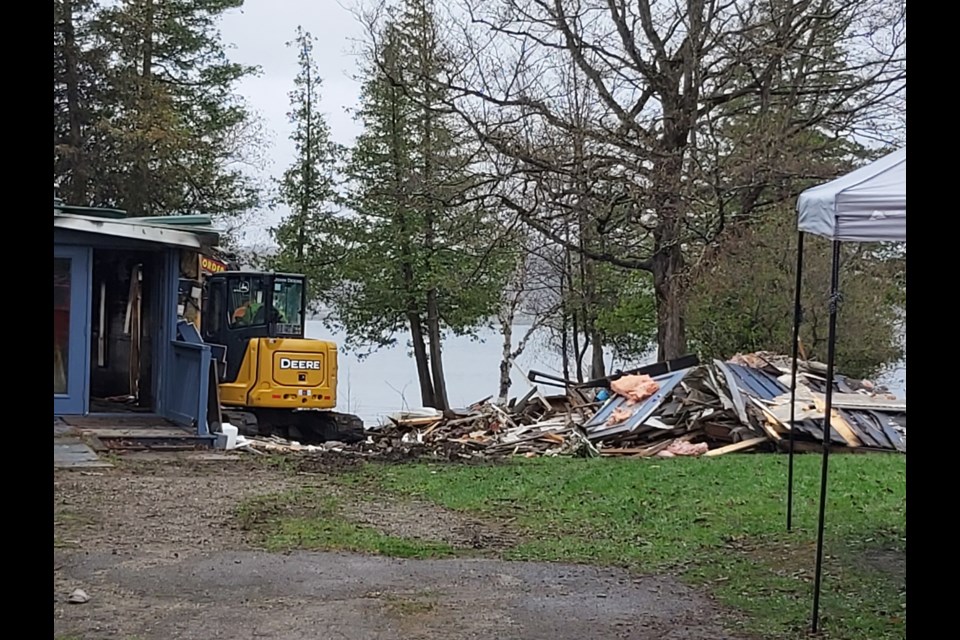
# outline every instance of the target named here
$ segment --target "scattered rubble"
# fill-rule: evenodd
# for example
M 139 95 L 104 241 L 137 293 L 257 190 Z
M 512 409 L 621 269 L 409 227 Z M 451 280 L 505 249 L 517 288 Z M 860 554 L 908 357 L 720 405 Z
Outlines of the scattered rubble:
M 359 444 L 328 443 L 306 446 L 276 438 L 239 438 L 237 448 L 258 451 L 341 452 L 365 457 L 410 452 L 465 458 L 521 455 L 527 457 L 569 455 L 646 457 L 715 456 L 736 452 L 787 450 L 789 440 L 791 365 L 790 357 L 761 352 L 737 355 L 725 362 L 700 363 L 692 357 L 645 367 L 578 385 L 533 372 L 549 380 L 546 384 L 564 387 L 565 394 L 547 396 L 535 384 L 523 398 L 500 407 L 488 398 L 447 417 L 431 409 L 394 414 L 384 424 L 367 429 L 368 437 Z M 906 403 L 870 381 L 835 376 L 830 438 L 832 447 L 853 451 L 906 451 Z M 798 367 L 793 443 L 797 452 L 821 449 L 825 383 L 823 363 L 801 361 Z

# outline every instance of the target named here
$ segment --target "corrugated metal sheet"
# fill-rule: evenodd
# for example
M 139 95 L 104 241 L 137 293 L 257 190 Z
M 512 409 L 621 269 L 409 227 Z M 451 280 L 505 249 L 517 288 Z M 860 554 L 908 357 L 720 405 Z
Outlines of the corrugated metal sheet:
M 777 378 L 760 370 L 729 362 L 725 364 L 736 378 L 738 387 L 743 392 L 763 400 L 770 400 L 790 390 L 779 382 Z
M 627 399 L 617 395 L 610 398 L 592 418 L 583 426 L 589 438 L 607 437 L 616 434 L 634 431 L 650 418 L 660 405 L 683 379 L 691 369 L 685 369 L 652 378 L 660 384 L 660 389 L 653 395 L 643 402 L 632 407 L 632 416 L 622 423 L 610 426 L 605 424 L 617 407 L 627 408 Z

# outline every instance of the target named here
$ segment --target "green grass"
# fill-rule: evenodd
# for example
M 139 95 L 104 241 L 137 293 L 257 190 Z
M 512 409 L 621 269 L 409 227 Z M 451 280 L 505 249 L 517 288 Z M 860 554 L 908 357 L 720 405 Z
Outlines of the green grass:
M 765 455 L 731 455 L 714 459 L 631 460 L 540 459 L 497 466 L 440 465 L 370 465 L 361 470 L 361 482 L 398 495 L 420 497 L 449 508 L 495 518 L 514 517 L 526 540 L 507 552 L 508 558 L 573 562 L 625 567 L 638 572 L 671 572 L 710 589 L 720 602 L 739 613 L 729 621 L 765 638 L 798 638 L 810 624 L 820 466 L 818 456 L 799 456 L 796 465 L 794 532 L 785 532 L 786 457 Z M 824 637 L 841 640 L 891 640 L 905 637 L 905 586 L 902 566 L 905 547 L 905 457 L 883 455 L 835 455 L 831 459 L 823 585 L 821 608 Z M 886 555 L 886 563 L 866 559 Z
M 451 546 L 440 543 L 407 539 L 386 535 L 373 528 L 350 522 L 340 515 L 338 501 L 310 487 L 284 493 L 261 496 L 244 501 L 237 509 L 236 516 L 241 527 L 257 536 L 264 547 L 272 551 L 286 551 L 296 549 L 353 551 L 407 558 L 434 558 L 454 555 L 455 551 Z

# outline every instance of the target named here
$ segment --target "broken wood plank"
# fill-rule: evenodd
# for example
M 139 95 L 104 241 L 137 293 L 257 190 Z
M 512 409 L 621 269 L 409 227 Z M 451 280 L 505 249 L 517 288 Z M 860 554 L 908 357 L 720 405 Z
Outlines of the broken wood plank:
M 529 374 L 525 374 L 521 368 L 516 363 L 513 359 L 510 359 L 510 363 L 523 377 L 525 381 L 531 388 L 540 402 L 549 413 L 553 408 L 547 400 L 546 397 L 536 384 L 533 383 L 529 378 Z
M 712 457 L 734 452 L 747 450 L 755 447 L 765 442 L 769 442 L 769 438 L 765 437 L 756 437 L 747 440 L 717 448 L 709 451 L 703 455 L 706 457 Z
M 529 405 L 531 399 L 537 394 L 537 388 L 531 388 L 521 399 L 514 404 L 510 411 L 512 415 L 516 416 L 523 413 Z
M 857 436 L 855 432 L 841 415 L 837 409 L 831 408 L 830 424 L 840 435 L 846 442 L 848 446 L 855 447 L 864 445 Z M 815 394 L 814 399 L 815 405 L 818 411 L 825 414 L 825 399 L 818 398 Z
M 754 397 L 749 395 L 745 395 L 755 406 L 759 408 L 766 420 L 760 420 L 760 426 L 773 440 L 781 440 L 780 434 L 771 426 L 771 422 L 780 426 L 786 431 L 789 431 L 789 426 L 784 424 L 766 407 L 764 403 Z
M 644 449 L 639 455 L 641 457 L 651 457 L 670 446 L 675 441 L 672 439 L 667 439 Z
M 428 427 L 442 421 L 442 418 L 436 417 L 410 418 L 397 420 L 399 419 L 388 416 L 388 417 L 397 427 L 408 427 L 412 428 L 419 427 Z

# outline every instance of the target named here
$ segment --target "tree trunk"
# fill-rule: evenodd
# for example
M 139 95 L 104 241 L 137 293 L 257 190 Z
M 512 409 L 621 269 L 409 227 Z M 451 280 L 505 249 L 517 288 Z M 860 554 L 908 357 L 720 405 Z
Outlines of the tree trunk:
M 592 356 L 591 367 L 591 379 L 598 379 L 606 376 L 604 359 L 602 338 L 599 331 L 594 328 L 591 331 Z
M 568 314 L 564 311 L 561 315 L 561 345 L 563 378 L 570 381 L 570 360 L 569 347 L 568 324 Z
M 514 314 L 512 306 L 509 310 L 505 310 L 500 317 L 502 337 L 502 355 L 499 369 L 498 404 L 505 405 L 508 401 L 508 396 L 511 383 L 510 372 L 511 366 L 513 326 Z
M 656 204 L 660 220 L 654 230 L 654 249 L 652 264 L 657 320 L 658 361 L 672 360 L 687 355 L 687 348 L 684 316 L 685 312 L 682 277 L 685 264 L 681 236 L 683 216 L 681 195 L 683 191 L 683 185 L 677 178 L 682 175 L 684 149 L 687 130 L 679 126 L 684 117 L 671 104 L 665 104 L 664 109 L 666 123 L 664 136 L 669 152 L 657 168 L 658 179 Z
M 436 407 L 436 403 L 434 389 L 430 374 L 430 367 L 422 324 L 419 314 L 414 311 L 408 311 L 408 320 L 410 324 L 413 347 L 421 395 L 421 402 L 423 407 Z
M 427 318 L 430 355 L 430 365 L 434 390 L 435 408 L 448 413 L 450 408 L 447 396 L 442 362 L 441 335 L 439 309 L 437 298 L 437 292 L 435 288 L 431 288 L 427 294 Z
M 590 374 L 590 379 L 597 379 L 605 376 L 605 366 L 603 356 L 603 340 L 600 332 L 596 327 L 596 312 L 599 303 L 597 294 L 596 271 L 592 260 L 582 255 L 581 260 L 581 274 L 583 291 L 582 300 L 582 308 L 584 331 L 592 351 Z M 585 229 L 588 225 L 583 225 Z
M 87 200 L 87 173 L 83 150 L 82 127 L 82 117 L 79 94 L 80 75 L 79 70 L 79 50 L 76 40 L 76 33 L 74 23 L 74 6 L 72 0 L 63 0 L 63 23 L 65 75 L 64 80 L 66 88 L 69 128 L 68 144 L 71 150 L 68 163 L 69 177 L 63 197 L 70 204 L 82 205 L 91 204 Z
M 142 52 L 139 94 L 139 114 L 141 127 L 148 126 L 144 119 L 152 120 L 151 105 L 153 98 L 153 79 L 152 75 L 154 10 L 153 0 L 146 0 L 143 19 Z M 134 203 L 129 207 L 131 215 L 138 216 L 150 215 L 149 206 L 151 199 L 151 184 L 148 157 L 150 152 L 145 131 L 139 131 L 138 136 L 137 149 L 134 165 L 134 188 L 128 190 L 128 201 Z
M 663 361 L 678 358 L 686 354 L 687 348 L 685 328 L 683 295 L 680 280 L 680 276 L 683 266 L 683 258 L 679 245 L 674 243 L 660 249 L 655 253 L 653 263 L 653 273 L 657 318 L 658 361 Z

